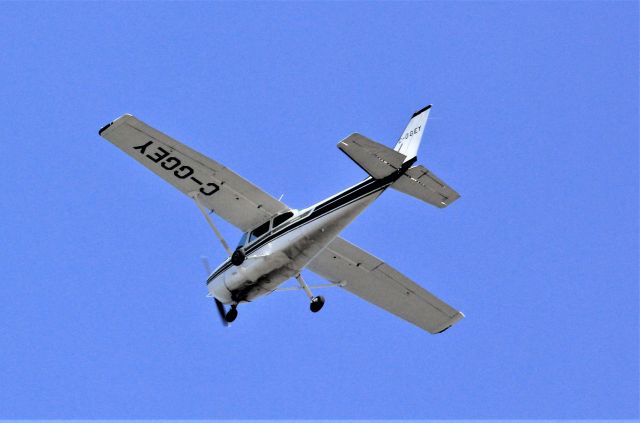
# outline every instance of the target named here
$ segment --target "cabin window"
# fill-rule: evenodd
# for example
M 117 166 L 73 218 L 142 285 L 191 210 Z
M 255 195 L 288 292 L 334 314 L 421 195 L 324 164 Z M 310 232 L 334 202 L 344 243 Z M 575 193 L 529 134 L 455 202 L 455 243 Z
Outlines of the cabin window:
M 268 232 L 270 226 L 270 222 L 268 221 L 258 227 L 252 231 L 248 242 L 252 242 L 263 235 L 267 232 Z
M 287 212 L 282 214 L 275 217 L 273 221 L 273 228 L 275 228 L 279 226 L 288 220 L 293 216 L 293 212 Z

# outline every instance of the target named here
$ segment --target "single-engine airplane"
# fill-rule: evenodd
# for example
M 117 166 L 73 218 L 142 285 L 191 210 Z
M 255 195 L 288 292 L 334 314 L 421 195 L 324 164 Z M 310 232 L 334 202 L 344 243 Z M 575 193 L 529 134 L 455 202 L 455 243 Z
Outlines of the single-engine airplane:
M 207 287 L 224 325 L 234 321 L 238 315 L 237 306 L 279 290 L 302 289 L 308 296 L 312 313 L 318 312 L 324 305 L 325 297 L 313 295 L 311 289 L 332 286 L 340 287 L 432 333 L 441 333 L 465 316 L 387 264 L 340 237 L 340 232 L 389 187 L 415 197 L 439 208 L 444 208 L 459 198 L 459 194 L 423 166 L 414 166 L 431 105 L 415 112 L 393 150 L 355 132 L 338 143 L 337 147 L 370 175 L 365 180 L 316 204 L 301 210 L 292 209 L 219 163 L 193 150 L 128 114 L 123 115 L 100 129 L 99 134 L 179 190 L 193 199 L 229 256 L 216 270 L 208 272 Z M 211 218 L 212 212 L 244 232 L 236 248 L 232 251 Z M 310 288 L 300 274 L 306 268 L 326 279 L 331 283 Z M 291 278 L 295 278 L 300 287 L 284 288 L 279 286 Z

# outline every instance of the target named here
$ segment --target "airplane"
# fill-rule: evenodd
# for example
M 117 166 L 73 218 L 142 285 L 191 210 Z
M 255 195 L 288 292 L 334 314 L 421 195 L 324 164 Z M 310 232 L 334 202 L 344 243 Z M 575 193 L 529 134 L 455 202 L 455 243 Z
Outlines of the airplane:
M 276 291 L 301 290 L 307 295 L 311 312 L 316 313 L 322 309 L 326 299 L 311 292 L 317 288 L 339 287 L 433 334 L 442 333 L 465 316 L 381 260 L 340 237 L 340 232 L 389 187 L 440 208 L 446 207 L 459 198 L 459 194 L 422 165 L 415 165 L 418 151 L 431 108 L 430 104 L 414 113 L 393 149 L 354 132 L 336 146 L 369 175 L 365 180 L 302 210 L 291 208 L 219 163 L 184 145 L 129 114 L 125 114 L 100 129 L 99 134 L 193 200 L 229 256 L 212 272 L 206 263 L 208 296 L 213 297 L 223 325 L 227 326 L 237 318 L 239 304 L 248 303 Z M 216 215 L 243 231 L 237 247 L 232 250 L 217 228 L 210 215 Z M 327 280 L 329 284 L 310 287 L 301 275 L 305 268 Z M 287 288 L 279 286 L 294 277 L 300 286 Z

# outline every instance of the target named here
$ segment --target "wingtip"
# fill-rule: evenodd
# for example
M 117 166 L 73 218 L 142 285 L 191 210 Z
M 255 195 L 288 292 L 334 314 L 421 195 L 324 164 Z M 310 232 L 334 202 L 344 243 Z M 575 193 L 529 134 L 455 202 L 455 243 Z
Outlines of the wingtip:
M 430 104 L 417 111 L 412 115 L 412 119 L 413 118 L 428 110 L 432 107 L 432 104 Z
M 466 317 L 463 312 L 459 311 L 445 324 L 445 327 L 438 331 L 432 333 L 436 334 L 440 334 L 446 331 L 459 321 Z
M 101 136 L 103 132 L 113 125 L 115 123 L 120 120 L 124 118 L 132 117 L 132 115 L 128 113 L 126 113 L 124 114 L 113 121 L 103 126 L 98 132 L 99 135 Z
M 98 134 L 101 136 L 103 132 L 113 124 L 113 122 L 110 122 L 99 129 Z

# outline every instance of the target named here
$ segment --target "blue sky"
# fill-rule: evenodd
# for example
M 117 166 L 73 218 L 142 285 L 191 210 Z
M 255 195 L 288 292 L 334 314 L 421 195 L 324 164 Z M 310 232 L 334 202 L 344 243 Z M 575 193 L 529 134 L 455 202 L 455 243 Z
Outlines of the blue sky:
M 2 166 L 0 322 L 0 418 L 638 418 L 638 2 L 515 2 L 381 3 L 0 3 L 0 71 Z M 353 131 L 392 146 L 414 110 L 434 103 L 419 160 L 460 192 L 463 198 L 443 211 L 396 192 L 387 192 L 343 234 L 466 313 L 467 318 L 443 335 L 432 336 L 340 290 L 325 291 L 327 302 L 321 313 L 312 316 L 302 292 L 284 293 L 241 307 L 239 319 L 229 330 L 221 327 L 206 291 L 199 256 L 207 254 L 215 264 L 225 257 L 193 203 L 98 136 L 98 128 L 126 111 L 219 161 L 294 207 L 305 207 L 366 177 L 334 145 Z M 222 232 L 234 243 L 240 233 L 225 225 Z M 307 271 L 308 282 L 322 281 Z

